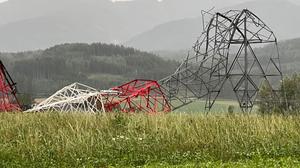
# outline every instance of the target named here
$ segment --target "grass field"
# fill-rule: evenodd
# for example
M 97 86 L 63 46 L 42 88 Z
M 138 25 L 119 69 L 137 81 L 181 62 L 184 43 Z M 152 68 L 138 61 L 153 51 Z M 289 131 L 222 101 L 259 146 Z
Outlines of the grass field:
M 252 115 L 248 116 L 238 115 L 233 116 L 217 115 L 185 114 L 181 113 L 150 115 L 137 114 L 133 115 L 115 114 L 99 115 L 74 113 L 62 114 L 55 113 L 23 114 L 0 114 L 0 167 L 139 167 L 260 167 L 300 167 L 300 116 L 264 116 Z

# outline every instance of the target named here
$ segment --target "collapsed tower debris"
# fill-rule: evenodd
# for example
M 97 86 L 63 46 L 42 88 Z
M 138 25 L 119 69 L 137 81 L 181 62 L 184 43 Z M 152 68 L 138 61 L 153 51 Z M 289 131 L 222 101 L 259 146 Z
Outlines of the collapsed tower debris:
M 105 109 L 108 111 L 113 111 L 117 110 L 123 112 L 129 113 L 134 112 L 144 112 L 148 113 L 165 112 L 171 112 L 171 107 L 165 97 L 157 81 L 147 80 L 135 80 L 120 86 L 111 89 L 112 91 L 116 91 L 118 94 L 114 96 L 110 95 L 104 96 L 105 102 Z
M 53 95 L 50 97 L 26 112 L 41 112 L 46 111 L 69 112 L 88 112 L 92 113 L 101 112 L 101 111 L 105 112 L 104 106 L 101 93 L 95 89 L 86 85 L 78 83 L 74 83 L 74 84 L 69 85 L 58 91 Z
M 21 107 L 16 95 L 17 93 L 16 83 L 13 81 L 10 75 L 4 65 L 2 61 L 0 61 L 0 112 L 8 112 L 21 111 Z
M 168 112 L 189 104 L 198 99 L 206 99 L 205 109 L 211 109 L 215 103 L 225 85 L 230 84 L 242 110 L 247 113 L 252 110 L 259 91 L 260 85 L 264 82 L 272 89 L 274 97 L 276 97 L 279 85 L 282 75 L 277 44 L 277 40 L 272 30 L 257 16 L 249 10 L 245 9 L 241 11 L 237 10 L 232 10 L 222 13 L 209 14 L 212 16 L 204 27 L 204 31 L 194 46 L 194 55 L 188 56 L 178 68 L 175 73 L 163 79 L 158 82 L 149 80 L 135 80 L 107 91 L 97 91 L 96 89 L 77 83 L 64 88 L 46 100 L 29 111 L 72 111 L 95 112 L 103 111 L 142 112 Z M 264 53 L 256 49 L 265 46 L 273 52 Z
M 206 98 L 206 108 L 211 109 L 227 81 L 229 81 L 238 100 L 241 108 L 245 112 L 249 112 L 253 108 L 255 100 L 261 84 L 264 81 L 273 89 L 274 96 L 278 90 L 273 83 L 278 83 L 282 79 L 282 75 L 277 44 L 277 40 L 272 30 L 257 16 L 249 10 L 245 9 L 241 11 L 237 10 L 232 10 L 222 13 L 211 14 L 211 18 L 204 28 L 204 31 L 194 46 L 195 55 L 187 57 L 174 74 L 160 81 L 167 98 L 172 105 L 173 109 L 179 108 L 193 102 L 197 99 Z M 263 46 L 267 46 L 273 52 L 265 53 L 257 53 L 255 49 Z
M 129 83 L 110 89 L 112 90 L 105 90 L 99 91 L 93 88 L 79 83 L 75 83 L 65 87 L 54 94 L 50 97 L 26 112 L 42 112 L 46 111 L 69 112 L 87 112 L 91 113 L 104 112 L 112 112 L 117 111 L 129 113 L 134 112 L 144 112 L 148 113 L 163 112 L 167 112 L 171 111 L 170 105 L 168 103 L 161 90 L 159 85 L 156 81 L 144 80 L 135 80 Z

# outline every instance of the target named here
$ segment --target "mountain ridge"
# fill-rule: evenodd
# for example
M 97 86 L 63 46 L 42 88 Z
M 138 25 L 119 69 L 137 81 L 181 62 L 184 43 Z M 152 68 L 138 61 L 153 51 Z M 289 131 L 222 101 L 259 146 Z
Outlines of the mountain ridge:
M 0 51 L 21 51 L 28 50 L 43 49 L 58 43 L 73 42 L 77 42 L 90 43 L 95 41 L 109 43 L 122 43 L 141 33 L 146 31 L 157 25 L 173 20 L 181 19 L 189 17 L 194 17 L 200 14 L 200 9 L 207 9 L 211 7 L 213 3 L 220 5 L 225 5 L 222 0 L 207 1 L 205 0 L 165 0 L 161 2 L 154 0 L 141 0 L 129 2 L 112 2 L 108 0 L 16 0 L 11 0 L 0 4 Z M 227 0 L 226 5 L 240 2 L 240 0 Z
M 124 43 L 124 45 L 134 47 L 143 50 L 151 51 L 164 50 L 174 50 L 191 48 L 193 44 L 196 40 L 198 36 L 202 33 L 202 29 L 190 29 L 191 31 L 187 33 L 183 28 L 171 26 L 175 22 L 180 25 L 186 24 L 186 28 L 195 26 L 202 27 L 201 17 L 195 17 L 193 18 L 173 21 L 159 25 L 149 30 L 134 37 L 130 40 Z M 224 11 L 222 12 L 232 9 L 237 9 L 241 10 L 246 8 L 252 11 L 257 15 L 272 29 L 279 40 L 283 40 L 295 38 L 300 36 L 300 32 L 298 31 L 300 28 L 300 24 L 291 19 L 286 19 L 292 16 L 296 16 L 300 15 L 300 6 L 296 5 L 292 3 L 281 0 L 263 0 L 261 1 L 253 1 L 240 4 L 229 8 L 224 8 L 217 11 Z M 180 36 L 181 42 L 174 43 Z M 186 34 L 186 37 L 181 37 L 182 32 Z M 165 34 L 173 38 L 166 38 Z M 169 34 L 171 30 L 176 33 Z M 189 24 L 185 23 L 189 19 Z M 284 11 L 280 8 L 284 7 Z M 191 39 L 195 40 L 192 43 Z M 282 13 L 277 12 L 282 11 Z

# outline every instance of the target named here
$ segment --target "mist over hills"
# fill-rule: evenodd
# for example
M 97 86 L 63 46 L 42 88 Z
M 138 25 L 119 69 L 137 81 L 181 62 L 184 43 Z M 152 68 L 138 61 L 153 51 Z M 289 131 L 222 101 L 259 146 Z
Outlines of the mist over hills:
M 143 32 L 158 24 L 172 20 L 182 18 L 198 15 L 198 10 L 189 9 L 188 5 L 186 10 L 180 10 L 182 1 L 176 0 L 166 0 L 162 2 L 158 2 L 154 0 L 143 0 L 128 2 L 122 2 L 114 3 L 108 0 L 10 0 L 0 5 L 0 50 L 5 51 L 18 51 L 45 48 L 56 44 L 68 42 L 96 42 L 117 43 L 128 40 L 135 35 Z M 192 2 L 199 3 L 195 0 L 187 0 Z
M 143 50 L 153 51 L 158 50 L 179 50 L 191 48 L 194 43 L 202 30 L 202 22 L 200 18 L 194 18 L 190 19 L 186 19 L 175 21 L 169 22 L 165 24 L 160 25 L 145 33 L 143 33 L 135 37 L 128 42 L 125 43 L 126 46 L 132 46 L 136 48 L 139 48 Z
M 213 5 L 217 8 L 221 8 L 250 0 L 227 0 L 225 4 L 222 0 L 207 1 L 203 0 L 163 0 L 161 3 L 156 0 L 138 0 L 127 2 L 112 2 L 108 0 L 11 0 L 0 4 L 0 51 L 18 51 L 39 49 L 43 49 L 53 45 L 68 42 L 81 42 L 90 43 L 94 42 L 115 43 L 123 43 L 132 39 L 137 39 L 137 42 L 127 43 L 125 44 L 136 46 L 135 43 L 138 43 L 138 38 L 132 38 L 147 31 L 156 26 L 174 20 L 182 27 L 188 27 L 182 35 L 187 37 L 185 38 L 190 40 L 183 43 L 187 45 L 198 31 L 190 25 L 198 25 L 199 19 L 192 23 L 190 19 L 182 20 L 186 18 L 199 17 L 202 9 L 210 9 Z M 166 45 L 170 48 L 173 44 L 166 41 L 162 46 Z M 173 26 L 171 30 L 176 34 L 178 26 Z M 179 20 L 184 21 L 181 26 Z M 182 45 L 180 41 L 176 46 Z M 168 36 L 173 36 L 170 32 Z M 189 35 L 188 36 L 188 32 L 193 32 Z M 190 24 L 184 23 L 189 21 Z M 180 36 L 176 38 L 184 38 Z
M 45 48 L 57 44 L 67 42 L 93 42 L 97 41 L 106 42 L 112 42 L 118 38 L 123 39 L 122 35 L 127 33 L 130 28 L 129 24 L 123 24 L 127 21 L 114 14 L 111 9 L 112 3 L 105 0 L 88 0 L 84 1 L 78 0 L 31 0 L 24 2 L 21 0 L 11 0 L 6 3 L 0 5 L 0 12 L 2 8 L 12 8 L 8 11 L 13 11 L 17 13 L 15 16 L 9 12 L 0 13 L 0 16 L 4 17 L 6 22 L 0 27 L 0 37 L 2 37 L 0 41 L 0 50 L 9 51 L 18 51 Z M 27 11 L 28 9 L 32 10 L 33 6 L 39 10 L 35 11 Z M 20 11 L 16 12 L 19 8 L 20 7 Z
M 191 48 L 193 44 L 202 31 L 202 17 L 197 17 L 193 18 L 174 21 L 162 24 L 157 26 L 150 30 L 136 36 L 124 44 L 131 46 L 144 50 L 152 51 L 153 50 L 175 50 L 186 49 Z M 282 0 L 259 0 L 244 3 L 230 7 L 221 9 L 221 11 L 226 11 L 232 9 L 239 9 L 241 10 L 246 8 L 252 11 L 260 17 L 275 33 L 278 39 L 281 40 L 291 39 L 293 38 L 300 37 L 300 23 L 295 21 L 295 17 L 300 16 L 300 6 L 294 4 L 290 2 Z

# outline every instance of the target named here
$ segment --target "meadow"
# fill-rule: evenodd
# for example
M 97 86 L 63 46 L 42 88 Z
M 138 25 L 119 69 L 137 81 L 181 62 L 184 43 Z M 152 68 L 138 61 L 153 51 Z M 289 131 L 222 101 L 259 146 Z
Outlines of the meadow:
M 68 113 L 63 114 L 55 113 L 29 113 L 25 114 L 19 113 L 1 113 L 0 118 L 0 167 L 296 167 L 300 165 L 300 116 L 278 116 L 240 115 L 212 114 L 207 116 L 199 113 L 188 114 L 180 113 L 158 114 L 154 115 L 142 114 L 96 114 Z

